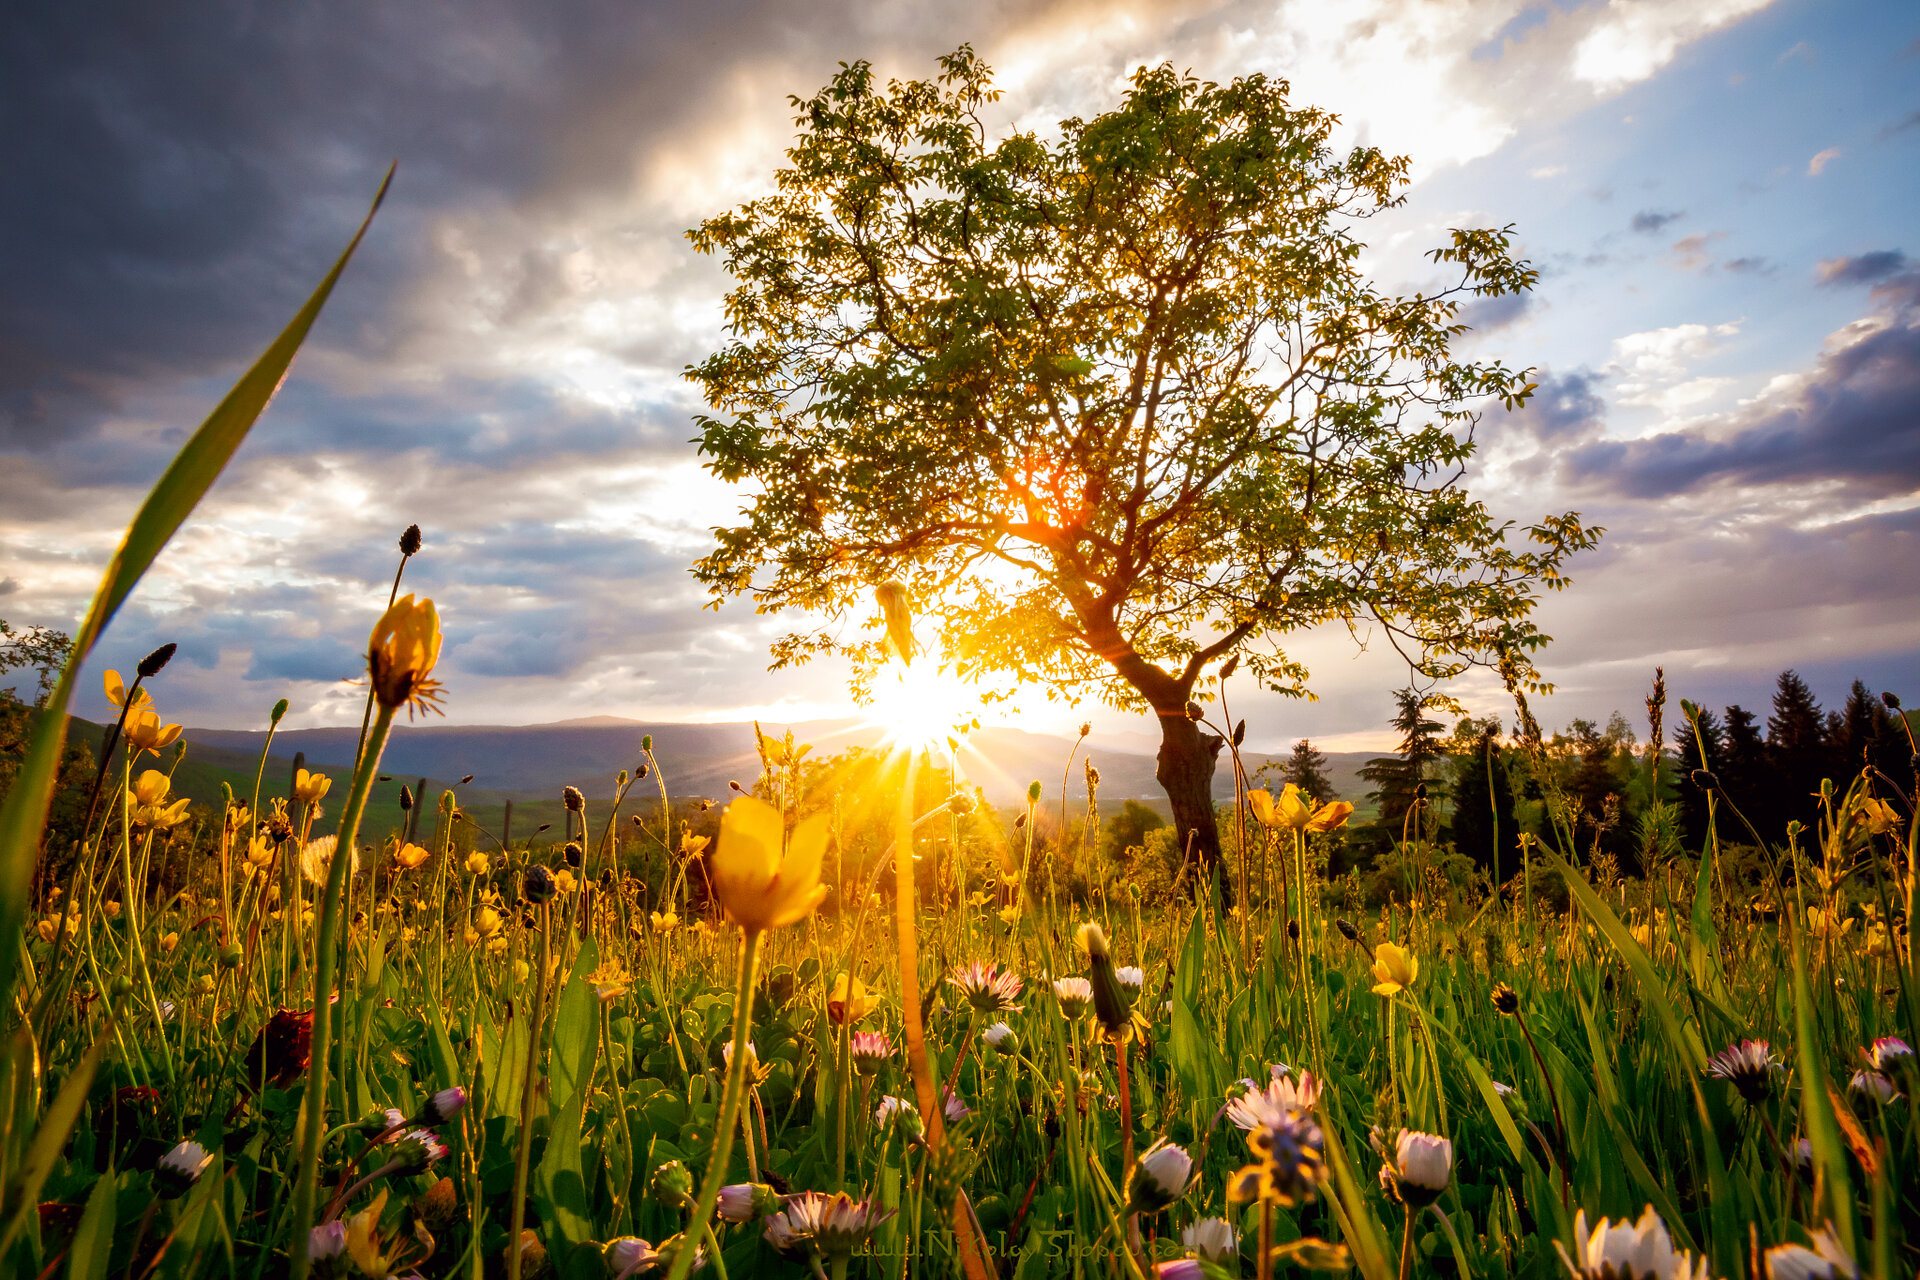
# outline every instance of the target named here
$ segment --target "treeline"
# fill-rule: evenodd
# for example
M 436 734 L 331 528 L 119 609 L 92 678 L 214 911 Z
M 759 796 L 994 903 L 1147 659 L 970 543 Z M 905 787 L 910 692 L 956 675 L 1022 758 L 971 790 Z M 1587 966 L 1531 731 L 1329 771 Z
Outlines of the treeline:
M 1802 824 L 1799 847 L 1805 851 L 1816 837 L 1821 782 L 1830 778 L 1841 794 L 1863 770 L 1872 770 L 1879 794 L 1914 789 L 1920 764 L 1896 697 L 1878 695 L 1857 679 L 1839 710 L 1824 710 L 1796 671 L 1781 672 L 1766 716 L 1735 703 L 1720 710 L 1669 701 L 1659 676 L 1647 700 L 1646 739 L 1617 711 L 1604 725 L 1580 718 L 1552 736 L 1507 731 L 1498 718 L 1462 718 L 1449 733 L 1416 691 L 1399 690 L 1392 725 L 1401 738 L 1398 752 L 1369 761 L 1361 770 L 1376 817 L 1354 825 L 1331 859 L 1334 873 L 1386 863 L 1410 844 L 1458 857 L 1501 884 L 1520 866 L 1522 832 L 1614 874 L 1630 876 L 1705 846 L 1709 817 L 1709 780 L 1718 787 L 1717 829 L 1722 843 L 1785 847 L 1792 823 Z M 1270 781 L 1297 783 L 1321 801 L 1337 798 L 1325 781 L 1324 757 L 1304 740 Z

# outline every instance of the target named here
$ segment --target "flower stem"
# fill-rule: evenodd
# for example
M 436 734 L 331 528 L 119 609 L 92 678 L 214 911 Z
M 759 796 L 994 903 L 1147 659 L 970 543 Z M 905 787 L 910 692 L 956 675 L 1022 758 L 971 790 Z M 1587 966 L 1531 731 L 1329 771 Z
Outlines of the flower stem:
M 554 922 L 551 902 L 540 905 L 540 950 L 533 1003 L 528 1016 L 528 1047 L 523 1076 L 516 1150 L 513 1197 L 510 1210 L 507 1260 L 508 1280 L 520 1280 L 524 1256 L 519 1244 L 524 1226 L 526 1191 L 529 1172 L 536 1081 Z
M 762 932 L 750 929 L 743 934 L 738 985 L 736 989 L 731 1056 L 719 1113 L 715 1120 L 714 1147 L 698 1201 L 683 1238 L 690 1242 L 705 1234 L 727 1175 L 735 1121 L 744 1091 L 752 1000 Z M 697 1250 L 689 1245 L 677 1251 L 668 1280 L 684 1280 L 690 1272 Z
M 1406 1218 L 1402 1243 L 1399 1273 L 1399 1280 L 1410 1280 L 1412 1272 L 1413 1250 L 1413 1231 L 1416 1211 L 1410 1203 L 1406 1208 Z
M 324 942 L 317 948 L 310 1064 L 302 1105 L 304 1125 L 300 1157 L 296 1170 L 292 1280 L 304 1280 L 310 1269 L 309 1238 L 317 1189 L 320 1141 L 324 1126 L 332 1034 L 332 999 L 337 951 L 331 944 L 341 908 L 346 876 L 357 840 L 358 828 L 383 749 L 391 728 L 395 709 L 382 704 L 357 768 L 324 889 L 316 937 Z M 298 909 L 297 901 L 283 902 L 283 913 L 290 915 Z

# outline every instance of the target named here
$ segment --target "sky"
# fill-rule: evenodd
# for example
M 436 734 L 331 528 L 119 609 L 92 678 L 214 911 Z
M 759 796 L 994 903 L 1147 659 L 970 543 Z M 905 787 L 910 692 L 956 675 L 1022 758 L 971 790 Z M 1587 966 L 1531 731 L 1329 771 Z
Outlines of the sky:
M 1920 8 L 1829 0 L 1376 0 L 1239 3 L 499 3 L 23 7 L 0 35 L 0 619 L 73 630 L 137 504 L 197 423 L 298 307 L 350 235 L 389 162 L 400 165 L 392 193 L 275 402 L 107 633 L 90 669 L 125 668 L 164 641 L 180 651 L 153 689 L 166 718 L 205 727 L 256 728 L 282 696 L 293 727 L 357 721 L 365 634 L 384 603 L 405 525 L 425 531 L 406 581 L 441 607 L 449 721 L 512 725 L 608 714 L 648 720 L 797 720 L 850 713 L 842 665 L 767 672 L 768 640 L 799 621 L 708 602 L 688 571 L 741 496 L 701 470 L 692 441 L 699 398 L 681 371 L 722 342 L 723 268 L 688 247 L 685 229 L 766 190 L 794 133 L 788 96 L 813 93 L 844 60 L 868 59 L 881 76 L 928 77 L 941 53 L 970 42 L 997 71 L 996 131 L 1037 130 L 1114 106 L 1136 66 L 1166 62 L 1216 82 L 1259 71 L 1342 118 L 1336 140 L 1412 157 L 1406 204 L 1367 226 L 1367 267 L 1389 289 L 1433 287 L 1427 251 L 1456 226 L 1515 226 L 1516 250 L 1541 269 L 1532 295 L 1474 312 L 1461 352 L 1538 370 L 1531 405 L 1483 420 L 1469 491 L 1521 524 L 1570 508 L 1609 532 L 1537 615 L 1554 640 L 1539 662 L 1558 692 L 1535 705 L 1548 727 L 1640 709 L 1656 664 L 1674 697 L 1764 707 L 1779 670 L 1797 668 L 1830 707 L 1856 678 L 1920 698 Z M 1234 688 L 1231 707 L 1263 750 L 1307 736 L 1331 750 L 1380 748 L 1404 670 L 1383 641 L 1360 646 L 1344 631 L 1295 637 L 1318 701 Z M 1031 699 L 1014 723 L 1056 732 L 1090 716 L 1109 740 L 1148 742 L 1136 717 Z M 1494 681 L 1470 674 L 1451 690 L 1482 714 L 1510 711 Z M 74 710 L 104 715 L 96 673 Z

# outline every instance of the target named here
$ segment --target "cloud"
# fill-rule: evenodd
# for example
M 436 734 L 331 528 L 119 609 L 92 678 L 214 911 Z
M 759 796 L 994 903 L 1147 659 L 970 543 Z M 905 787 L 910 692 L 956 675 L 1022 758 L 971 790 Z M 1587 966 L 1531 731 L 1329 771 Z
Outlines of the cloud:
M 1900 119 L 1882 128 L 1879 133 L 1880 140 L 1886 140 L 1906 130 L 1920 126 L 1920 110 L 1915 110 Z
M 1837 285 L 1874 283 L 1907 270 L 1912 264 L 1901 250 L 1877 250 L 1854 256 L 1823 260 L 1816 267 L 1816 278 L 1821 285 Z
M 1803 516 L 1828 518 L 1864 504 L 1920 493 L 1920 287 L 1908 287 L 1904 296 L 1888 293 L 1886 310 L 1838 330 L 1806 374 L 1779 379 L 1762 396 L 1735 412 L 1680 430 L 1631 441 L 1606 440 L 1588 443 L 1568 454 L 1562 470 L 1573 484 L 1632 498 L 1658 499 L 1728 486 L 1763 487 L 1806 495 Z M 1670 372 L 1674 361 L 1662 355 L 1648 355 L 1657 375 Z M 1700 340 L 1694 335 L 1653 346 L 1677 350 Z
M 1811 177 L 1820 175 L 1830 163 L 1840 157 L 1843 152 L 1839 147 L 1824 149 L 1817 153 L 1810 159 L 1807 169 L 1807 176 Z
M 1662 211 L 1649 209 L 1637 212 L 1630 221 L 1630 229 L 1637 233 L 1652 235 L 1660 233 L 1665 227 L 1685 216 L 1683 211 Z
M 1597 391 L 1605 380 L 1603 375 L 1586 369 L 1558 376 L 1550 370 L 1542 370 L 1535 379 L 1536 390 L 1523 407 L 1509 415 L 1510 419 L 1529 432 L 1543 444 L 1559 447 L 1569 442 L 1595 434 L 1604 426 L 1605 403 Z
M 1765 7 L 1771 0 L 1609 0 L 1597 22 L 1575 49 L 1572 70 L 1575 77 L 1589 84 L 1598 95 L 1647 78 L 1670 62 L 1685 44 Z
M 1721 264 L 1729 272 L 1746 275 L 1772 275 L 1776 269 L 1764 256 L 1744 256 L 1728 260 Z
M 1673 244 L 1671 248 L 1680 269 L 1690 271 L 1700 271 L 1710 264 L 1710 245 L 1726 237 L 1725 231 L 1714 231 L 1709 233 L 1699 233 L 1685 237 Z

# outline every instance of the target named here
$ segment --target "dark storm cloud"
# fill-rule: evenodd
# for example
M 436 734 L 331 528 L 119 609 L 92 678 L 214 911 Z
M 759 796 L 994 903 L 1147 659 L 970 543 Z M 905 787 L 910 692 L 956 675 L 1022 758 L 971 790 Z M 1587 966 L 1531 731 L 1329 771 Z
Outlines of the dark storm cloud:
M 1907 305 L 1881 327 L 1821 355 L 1809 377 L 1784 397 L 1772 397 L 1733 421 L 1631 441 L 1596 441 L 1567 454 L 1562 471 L 1570 481 L 1628 497 L 1650 499 L 1691 492 L 1713 484 L 1798 485 L 1835 478 L 1859 494 L 1881 497 L 1905 494 L 1920 486 L 1920 317 Z
M 8 178 L 0 192 L 0 447 L 39 450 L 76 439 L 155 381 L 224 375 L 262 348 L 342 245 L 390 158 L 402 164 L 393 194 L 318 337 L 377 357 L 396 341 L 394 305 L 431 251 L 426 230 L 437 209 L 487 210 L 627 189 L 644 142 L 668 137 L 705 102 L 710 81 L 740 62 L 824 45 L 840 56 L 876 42 L 853 7 L 797 14 L 772 0 L 718 0 L 704 4 L 590 2 L 526 7 L 498 1 L 458 7 L 350 3 L 288 7 L 229 2 L 191 6 L 31 6 L 0 25 L 0 135 L 7 139 Z M 537 306 L 556 286 L 537 249 L 519 262 L 508 303 Z
M 1630 229 L 1637 234 L 1657 235 L 1669 225 L 1684 217 L 1684 211 L 1641 210 L 1631 218 Z

